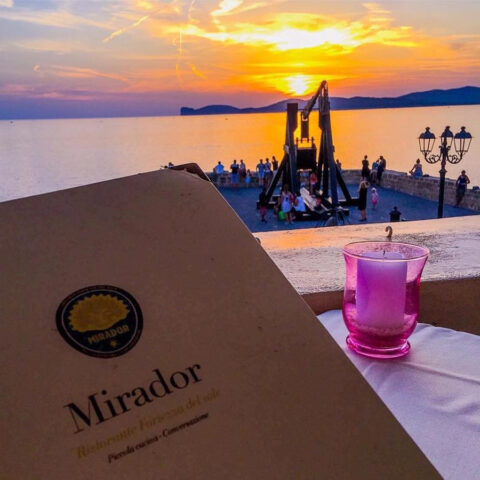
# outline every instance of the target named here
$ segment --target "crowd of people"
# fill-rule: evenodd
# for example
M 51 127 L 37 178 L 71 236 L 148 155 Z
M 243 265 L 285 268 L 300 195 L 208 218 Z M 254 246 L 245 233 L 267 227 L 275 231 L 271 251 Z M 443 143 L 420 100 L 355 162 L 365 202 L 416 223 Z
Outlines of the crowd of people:
M 366 210 L 367 212 L 368 192 L 371 185 L 380 185 L 382 180 L 383 173 L 385 172 L 387 163 L 385 158 L 381 155 L 375 160 L 370 168 L 369 160 L 367 155 L 365 155 L 362 161 L 361 180 L 358 189 L 358 209 L 361 217 L 359 221 L 362 222 L 367 222 Z M 380 196 L 376 188 L 372 186 L 370 193 L 370 200 L 373 210 L 376 210 L 379 203 Z
M 362 166 L 361 173 L 362 179 L 375 185 L 381 184 L 383 174 L 386 169 L 386 160 L 381 154 L 377 160 L 375 160 L 370 168 L 368 157 L 367 155 L 364 155 L 364 159 L 362 161 Z
M 293 224 L 293 221 L 301 214 L 306 212 L 306 206 L 303 198 L 299 191 L 294 194 L 292 193 L 288 184 L 284 184 L 277 201 L 273 208 L 274 213 L 279 221 L 284 221 L 288 224 Z M 261 222 L 267 223 L 267 212 L 268 206 L 267 191 L 267 187 L 264 185 L 259 196 L 259 203 L 258 201 Z
M 366 179 L 362 179 L 359 186 L 358 191 L 358 209 L 361 217 L 358 221 L 366 223 L 367 219 L 366 210 L 367 212 L 368 194 L 370 183 Z M 376 188 L 372 187 L 370 191 L 370 200 L 373 212 L 376 210 L 379 203 L 380 196 Z M 401 219 L 401 212 L 399 211 L 397 206 L 394 206 L 392 210 L 389 212 L 390 222 L 399 222 Z
M 279 163 L 274 155 L 271 160 L 267 157 L 265 161 L 261 158 L 255 169 L 258 179 L 258 185 L 261 187 L 265 186 L 268 188 L 276 173 L 279 167 Z M 238 164 L 235 158 L 229 168 L 230 178 L 230 182 L 232 186 L 239 186 L 239 184 L 244 184 L 248 188 L 252 182 L 252 174 L 251 170 L 247 168 L 242 158 Z M 212 170 L 216 177 L 227 172 L 224 166 L 220 160 Z
M 380 193 L 375 187 L 382 184 L 382 177 L 386 169 L 387 162 L 383 155 L 379 156 L 370 167 L 368 156 L 364 154 L 361 171 L 361 179 L 358 189 L 358 208 L 360 215 L 360 222 L 367 222 L 367 204 L 370 202 L 373 211 L 377 210 L 380 202 Z M 292 225 L 294 219 L 306 211 L 305 201 L 299 192 L 292 193 L 289 185 L 284 184 L 274 208 L 274 212 L 278 219 Z M 267 198 L 267 191 L 279 168 L 279 163 L 273 155 L 271 159 L 267 158 L 258 161 L 254 171 L 258 179 L 258 185 L 261 189 L 258 202 L 261 222 L 267 222 L 268 203 Z M 232 186 L 245 185 L 248 189 L 252 182 L 252 171 L 248 169 L 242 158 L 238 163 L 236 159 L 231 164 L 228 172 L 220 160 L 215 167 L 214 172 L 217 176 L 226 173 L 230 173 L 230 181 Z M 314 171 L 301 171 L 299 180 L 301 185 L 313 196 L 320 187 L 319 179 Z M 456 208 L 460 205 L 470 181 L 464 169 L 456 182 Z M 421 160 L 417 159 L 408 173 L 414 178 L 420 178 L 424 176 Z M 401 213 L 395 205 L 389 213 L 391 222 L 401 221 Z M 337 159 L 336 164 L 337 170 L 342 171 L 342 163 Z
M 373 210 L 376 211 L 380 198 L 379 192 L 372 185 L 378 185 L 381 183 L 383 174 L 386 169 L 386 159 L 381 155 L 372 165 L 370 170 L 368 156 L 364 155 L 362 162 L 361 179 L 358 189 L 358 208 L 360 215 L 359 222 L 367 222 L 367 213 L 368 194 L 369 188 L 372 186 L 370 193 L 370 202 Z M 399 222 L 401 219 L 401 213 L 395 205 L 389 213 L 390 222 Z M 423 175 L 420 160 L 419 159 L 410 172 L 415 178 Z

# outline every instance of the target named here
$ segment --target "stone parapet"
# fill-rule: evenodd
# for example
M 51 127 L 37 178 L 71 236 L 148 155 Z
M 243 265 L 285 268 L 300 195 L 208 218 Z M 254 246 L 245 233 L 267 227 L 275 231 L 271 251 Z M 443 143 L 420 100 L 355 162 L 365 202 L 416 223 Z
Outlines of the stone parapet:
M 233 187 L 231 181 L 231 177 L 230 173 L 226 172 L 222 173 L 223 174 L 218 175 L 212 172 L 207 172 L 207 176 L 209 177 L 211 181 L 217 185 L 217 187 Z M 251 174 L 251 181 L 250 186 L 258 186 L 258 177 L 256 172 Z M 242 187 L 246 187 L 246 184 L 242 179 L 237 186 Z
M 426 176 L 419 178 L 415 178 L 403 172 L 388 170 L 383 173 L 381 185 L 383 187 L 392 189 L 396 191 L 431 200 L 438 201 L 439 193 L 439 177 Z M 469 187 L 462 201 L 461 206 L 476 211 L 480 211 L 480 190 L 473 190 Z M 444 200 L 445 204 L 455 205 L 456 201 L 456 189 L 455 180 L 449 179 L 445 179 L 445 193 Z M 359 183 L 361 179 L 361 170 L 344 170 L 343 177 L 347 184 L 352 184 Z
M 393 240 L 420 245 L 429 248 L 430 256 L 422 276 L 420 321 L 480 335 L 480 255 L 480 216 L 468 216 L 441 219 L 393 223 Z M 345 271 L 342 247 L 349 242 L 386 240 L 385 228 L 389 224 L 371 224 L 275 232 L 254 233 L 265 250 L 294 287 L 317 314 L 328 310 L 341 308 Z

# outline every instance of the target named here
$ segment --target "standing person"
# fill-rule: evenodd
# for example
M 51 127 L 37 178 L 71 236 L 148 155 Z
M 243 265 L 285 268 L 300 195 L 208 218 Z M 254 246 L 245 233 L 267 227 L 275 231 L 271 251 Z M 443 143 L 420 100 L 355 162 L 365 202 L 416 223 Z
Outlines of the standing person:
M 383 172 L 385 171 L 386 167 L 386 162 L 385 158 L 381 155 L 380 155 L 378 160 L 377 177 L 378 182 L 380 183 L 382 178 Z
M 337 170 L 338 170 L 340 174 L 341 173 L 343 172 L 342 169 L 342 165 L 339 159 L 336 159 L 336 164 Z
M 267 189 L 272 179 L 272 172 L 271 167 L 272 169 L 272 165 L 270 162 L 268 157 L 267 157 L 264 166 L 265 164 L 265 173 L 264 182 L 267 187 Z
M 263 162 L 263 159 L 260 159 L 260 160 L 256 167 L 256 171 L 258 172 L 258 182 L 259 186 L 264 186 L 265 166 Z
M 378 161 L 374 161 L 372 165 L 372 167 L 370 175 L 370 181 L 373 183 L 371 184 L 375 184 L 377 183 L 378 165 Z
M 420 159 L 417 159 L 415 164 L 414 164 L 412 168 L 409 172 L 414 178 L 421 178 L 423 175 L 422 165 L 421 164 Z
M 368 157 L 369 156 L 365 155 L 363 160 L 362 161 L 362 168 L 361 172 L 362 180 L 364 180 L 368 181 L 370 178 L 370 171 Z
M 239 179 L 238 177 L 239 165 L 235 159 L 231 165 L 230 167 L 231 173 L 231 183 L 233 186 L 237 186 L 238 184 Z
M 466 175 L 466 171 L 462 169 L 461 174 L 457 179 L 456 184 L 456 203 L 455 207 L 459 207 L 460 204 L 465 194 L 467 188 L 467 184 L 469 184 L 470 180 L 468 176 Z
M 379 200 L 379 196 L 377 191 L 376 188 L 372 188 L 371 193 L 371 201 L 373 210 L 375 210 Z
M 266 192 L 266 188 L 264 185 L 261 192 L 259 196 L 259 207 L 261 222 L 263 223 L 267 223 L 266 216 L 268 204 Z
M 246 166 L 242 159 L 240 160 L 239 169 L 239 177 L 241 182 L 244 182 L 246 178 Z
M 224 171 L 224 167 L 220 160 L 218 163 L 215 168 L 215 172 L 217 175 L 221 175 Z
M 247 188 L 249 188 L 251 181 L 251 173 L 249 169 L 248 168 L 246 172 L 245 183 Z
M 367 221 L 366 212 L 367 198 L 367 194 L 369 185 L 367 181 L 368 180 L 362 180 L 359 185 L 358 191 L 359 197 L 358 209 L 362 218 L 358 221 L 364 222 L 362 221 Z
M 286 219 L 286 224 L 292 224 L 293 222 L 292 213 L 294 198 L 293 194 L 290 192 L 290 188 L 288 184 L 284 184 L 282 190 L 281 194 L 279 199 L 281 203 L 281 210 L 285 213 Z
M 224 167 L 220 160 L 214 168 L 214 181 L 216 182 L 218 181 L 220 176 L 224 171 Z
M 272 159 L 272 167 L 273 175 L 275 176 L 278 169 L 279 165 L 278 161 L 277 161 L 275 156 L 273 154 Z

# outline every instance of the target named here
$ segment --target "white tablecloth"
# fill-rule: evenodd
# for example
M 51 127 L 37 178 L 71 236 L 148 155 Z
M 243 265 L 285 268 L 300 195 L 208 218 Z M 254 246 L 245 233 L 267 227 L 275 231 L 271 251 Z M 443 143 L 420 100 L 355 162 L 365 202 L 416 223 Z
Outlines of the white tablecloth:
M 406 357 L 390 360 L 379 360 L 363 357 L 352 352 L 346 347 L 345 340 L 348 333 L 344 324 L 341 311 L 329 311 L 317 317 L 399 421 L 415 442 L 445 479 L 480 479 L 480 337 L 470 334 L 420 323 L 410 338 L 411 350 Z

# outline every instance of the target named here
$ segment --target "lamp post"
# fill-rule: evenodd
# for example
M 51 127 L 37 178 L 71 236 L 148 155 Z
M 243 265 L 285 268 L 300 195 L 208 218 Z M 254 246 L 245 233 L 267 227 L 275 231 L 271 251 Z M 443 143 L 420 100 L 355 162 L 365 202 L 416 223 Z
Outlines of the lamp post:
M 433 148 L 436 139 L 435 135 L 431 132 L 429 127 L 426 127 L 426 130 L 418 137 L 420 150 L 427 162 L 433 164 L 441 161 L 440 177 L 439 196 L 438 213 L 437 218 L 443 218 L 443 211 L 446 167 L 446 162 L 454 164 L 459 163 L 468 151 L 472 138 L 471 134 L 465 131 L 465 127 L 461 126 L 461 131 L 454 135 L 451 131 L 449 126 L 446 126 L 440 138 L 441 142 L 439 146 L 440 154 L 430 154 Z M 449 154 L 450 150 L 453 140 L 457 154 Z

